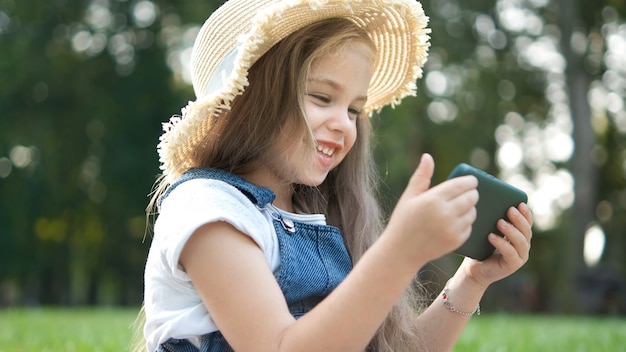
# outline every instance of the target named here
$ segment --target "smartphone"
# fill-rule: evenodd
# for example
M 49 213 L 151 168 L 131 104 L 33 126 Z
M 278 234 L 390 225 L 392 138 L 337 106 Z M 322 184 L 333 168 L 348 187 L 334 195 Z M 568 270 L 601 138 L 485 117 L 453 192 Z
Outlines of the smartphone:
M 503 236 L 496 228 L 497 221 L 502 218 L 507 219 L 506 213 L 509 208 L 513 206 L 517 206 L 522 202 L 527 203 L 528 199 L 527 194 L 523 191 L 499 179 L 484 171 L 464 163 L 461 163 L 455 167 L 448 177 L 448 179 L 466 175 L 474 175 L 478 180 L 478 187 L 479 199 L 476 206 L 477 212 L 477 217 L 472 227 L 472 231 L 468 240 L 461 246 L 454 253 L 464 256 L 470 257 L 481 261 L 489 257 L 495 249 L 489 242 L 487 238 L 489 233 L 494 233 Z

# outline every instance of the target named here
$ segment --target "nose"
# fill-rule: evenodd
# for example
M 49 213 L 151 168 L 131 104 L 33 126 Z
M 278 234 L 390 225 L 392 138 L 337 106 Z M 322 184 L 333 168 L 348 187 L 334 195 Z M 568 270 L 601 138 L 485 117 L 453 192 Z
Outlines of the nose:
M 328 121 L 329 129 L 339 132 L 343 134 L 349 133 L 355 126 L 355 121 L 353 120 L 347 107 L 338 107 L 334 109 L 331 116 L 330 116 Z

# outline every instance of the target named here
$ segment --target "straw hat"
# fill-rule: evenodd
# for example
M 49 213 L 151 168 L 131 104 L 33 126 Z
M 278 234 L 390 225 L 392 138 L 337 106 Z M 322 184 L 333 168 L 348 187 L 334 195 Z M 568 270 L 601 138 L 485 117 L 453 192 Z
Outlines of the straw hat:
M 419 2 L 410 0 L 230 0 L 213 13 L 203 25 L 194 44 L 191 63 L 192 79 L 196 100 L 188 104 L 182 111 L 182 116 L 175 116 L 163 125 L 164 132 L 158 146 L 161 166 L 166 182 L 171 183 L 192 166 L 189 156 L 193 150 L 203 139 L 209 128 L 211 115 L 215 116 L 225 109 L 229 109 L 232 101 L 248 84 L 247 77 L 249 68 L 274 45 L 295 31 L 315 22 L 330 18 L 346 18 L 365 29 L 376 46 L 378 58 L 368 92 L 368 100 L 364 110 L 370 114 L 388 105 L 395 106 L 406 96 L 415 95 L 417 79 L 422 76 L 422 68 L 427 58 L 430 31 L 426 26 L 428 21 Z

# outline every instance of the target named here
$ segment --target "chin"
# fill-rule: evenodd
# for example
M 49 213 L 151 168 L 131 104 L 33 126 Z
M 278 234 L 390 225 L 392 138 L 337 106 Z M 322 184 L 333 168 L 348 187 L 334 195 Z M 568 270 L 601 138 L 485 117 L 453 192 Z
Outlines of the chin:
M 326 179 L 328 175 L 328 173 L 324 173 L 324 174 L 315 175 L 309 174 L 302 178 L 300 184 L 311 187 L 316 187 L 322 184 Z

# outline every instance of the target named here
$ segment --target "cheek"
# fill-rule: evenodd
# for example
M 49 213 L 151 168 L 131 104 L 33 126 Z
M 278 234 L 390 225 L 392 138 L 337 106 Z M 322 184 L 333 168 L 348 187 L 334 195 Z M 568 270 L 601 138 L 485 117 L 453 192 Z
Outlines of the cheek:
M 354 144 L 355 144 L 358 133 L 357 134 L 357 129 L 356 124 L 353 124 L 353 126 L 349 133 L 346 134 L 344 138 L 344 142 L 346 147 L 346 153 L 353 148 Z

